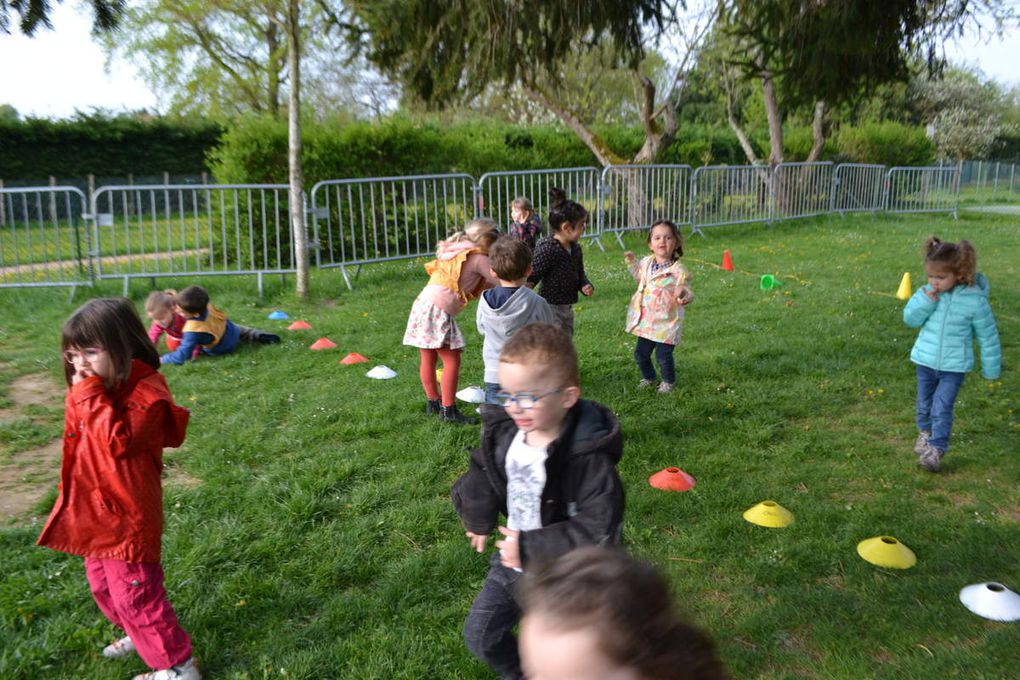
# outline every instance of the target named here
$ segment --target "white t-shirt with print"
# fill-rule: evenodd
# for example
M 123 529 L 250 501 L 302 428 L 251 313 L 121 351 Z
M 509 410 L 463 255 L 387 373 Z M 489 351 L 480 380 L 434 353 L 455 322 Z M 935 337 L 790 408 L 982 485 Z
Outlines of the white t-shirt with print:
M 508 528 L 523 531 L 535 530 L 541 528 L 541 505 L 546 476 L 545 462 L 548 456 L 547 447 L 534 447 L 527 444 L 525 440 L 526 432 L 518 431 L 510 445 L 506 457 L 505 466 L 507 477 L 507 492 Z

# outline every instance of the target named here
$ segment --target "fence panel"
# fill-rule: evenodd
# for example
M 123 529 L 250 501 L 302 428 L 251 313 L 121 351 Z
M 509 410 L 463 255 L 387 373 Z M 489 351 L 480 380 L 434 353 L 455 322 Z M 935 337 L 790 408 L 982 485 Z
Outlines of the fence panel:
M 772 188 L 773 177 L 770 167 L 763 165 L 753 166 L 703 166 L 695 170 L 692 181 L 691 222 L 694 233 L 702 233 L 703 227 L 754 222 L 771 221 L 773 213 Z
M 598 215 L 598 235 L 612 233 L 622 245 L 621 233 L 632 230 L 647 229 L 658 219 L 668 219 L 680 225 L 687 224 L 691 213 L 691 167 L 686 165 L 620 165 L 606 167 L 602 173 L 600 185 L 601 191 Z
M 0 189 L 0 287 L 77 286 L 93 282 L 90 262 L 91 236 L 84 220 L 87 210 L 86 196 L 80 189 L 67 186 L 8 188 Z
M 959 198 L 959 185 L 957 181 L 957 169 L 953 167 L 893 167 L 887 171 L 885 189 L 886 195 L 885 210 L 889 212 L 949 212 L 956 216 Z
M 447 234 L 460 228 L 475 215 L 475 179 L 468 174 L 450 174 L 321 181 L 310 192 L 318 268 L 340 267 L 348 286 L 352 285 L 345 267 L 356 265 L 430 255 Z
M 97 276 L 104 279 L 122 278 L 126 289 L 130 278 L 174 276 L 185 277 L 238 274 L 258 276 L 260 292 L 263 273 L 294 273 L 296 265 L 290 221 L 289 188 L 284 184 L 246 184 L 242 185 L 190 185 L 108 186 L 97 189 L 93 195 Z
M 828 213 L 831 197 L 833 164 L 829 162 L 817 162 L 811 163 L 794 162 L 777 164 L 773 170 L 774 219 L 782 220 L 803 218 Z
M 865 164 L 840 164 L 834 168 L 832 184 L 830 211 L 842 214 L 850 212 L 873 212 L 882 211 L 884 204 L 884 184 L 887 167 L 883 165 Z
M 539 216 L 546 216 L 551 203 L 550 190 L 555 187 L 563 189 L 568 198 L 584 205 L 590 214 L 594 214 L 598 206 L 599 170 L 593 166 L 561 169 L 485 173 L 478 181 L 477 215 L 490 217 L 500 224 L 508 224 L 511 203 L 518 197 L 528 198 Z M 588 232 L 598 232 L 593 219 Z

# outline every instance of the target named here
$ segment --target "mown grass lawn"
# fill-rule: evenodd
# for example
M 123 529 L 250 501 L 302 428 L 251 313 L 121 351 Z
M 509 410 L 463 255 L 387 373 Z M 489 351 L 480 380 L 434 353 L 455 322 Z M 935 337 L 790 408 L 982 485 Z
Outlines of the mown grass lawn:
M 677 357 L 679 388 L 667 397 L 638 391 L 632 339 L 621 330 L 632 287 L 617 246 L 607 238 L 605 255 L 588 243 L 585 257 L 597 294 L 576 307 L 584 395 L 608 405 L 619 415 L 625 436 L 626 544 L 670 574 L 679 601 L 715 638 L 736 678 L 1002 678 L 1014 676 L 1020 656 L 1020 625 L 991 622 L 971 614 L 957 601 L 960 587 L 993 579 L 1020 591 L 1020 351 L 1020 231 L 1015 217 L 963 213 L 958 222 L 941 216 L 853 217 L 711 229 L 687 243 L 696 296 Z M 400 344 L 407 311 L 425 279 L 419 262 L 399 262 L 365 268 L 352 294 L 335 271 L 313 276 L 314 297 L 297 303 L 287 283 L 273 282 L 259 301 L 253 279 L 205 279 L 214 299 L 242 323 L 273 329 L 287 325 L 265 319 L 274 308 L 312 323 L 314 331 L 284 332 L 284 343 L 165 370 L 176 398 L 194 413 L 186 445 L 166 452 L 164 563 L 169 591 L 209 678 L 489 678 L 459 637 L 462 620 L 485 575 L 487 558 L 471 552 L 447 497 L 450 485 L 464 468 L 478 429 L 447 426 L 424 416 L 415 353 Z M 989 280 L 1004 351 L 1004 377 L 990 383 L 971 373 L 958 399 L 952 449 L 939 476 L 918 470 L 913 453 L 915 373 L 907 357 L 916 333 L 902 324 L 902 303 L 893 296 L 905 270 L 922 283 L 920 243 L 930 232 L 948 240 L 972 239 Z M 80 560 L 33 546 L 53 491 L 31 516 L 0 532 L 0 678 L 124 678 L 143 669 L 139 660 L 107 661 L 98 652 L 116 634 L 90 600 Z M 44 371 L 58 379 L 59 324 L 78 304 L 64 290 L 0 290 L 0 393 L 18 375 Z M 918 566 L 904 572 L 877 568 L 856 556 L 857 541 L 879 535 L 894 535 L 917 553 Z M 0 464 L 61 430 L 53 408 L 26 424 L 0 425 Z M 796 514 L 796 523 L 778 531 L 745 523 L 740 512 L 763 499 L 774 499 Z M 696 476 L 698 487 L 680 495 L 649 488 L 648 475 L 673 464 Z M 462 386 L 481 381 L 480 341 L 473 329 L 474 305 L 461 317 L 468 342 Z M 363 376 L 372 364 L 386 364 L 399 373 L 394 381 L 372 381 Z M 348 351 L 361 352 L 374 363 L 345 367 L 337 362 Z M 786 285 L 771 291 L 759 291 L 758 277 L 776 273 Z M 337 351 L 313 352 L 305 348 L 322 335 L 339 344 Z M 724 247 L 730 249 L 738 272 L 718 269 Z M 131 289 L 139 308 L 147 292 L 139 280 Z M 627 245 L 640 252 L 644 241 L 632 234 Z M 115 296 L 119 281 L 94 291 Z

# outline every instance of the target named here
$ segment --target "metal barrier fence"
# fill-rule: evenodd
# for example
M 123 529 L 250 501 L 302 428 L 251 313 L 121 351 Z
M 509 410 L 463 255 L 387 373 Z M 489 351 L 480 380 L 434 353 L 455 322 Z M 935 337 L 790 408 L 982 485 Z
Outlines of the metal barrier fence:
M 599 186 L 601 194 L 598 199 L 598 236 L 612 233 L 622 246 L 621 234 L 627 231 L 649 228 L 657 219 L 668 219 L 680 224 L 687 224 L 690 212 L 691 167 L 686 165 L 620 165 L 606 167 L 602 172 Z
M 1010 162 L 977 160 L 958 162 L 960 190 L 969 190 L 980 195 L 990 195 L 994 198 L 1011 196 L 1015 198 L 1020 192 L 1020 164 Z
M 476 190 L 478 198 L 476 216 L 487 216 L 502 224 L 508 224 L 510 219 L 510 208 L 514 199 L 521 197 L 529 199 L 538 215 L 547 214 L 552 201 L 549 193 L 554 187 L 563 189 L 568 198 L 584 205 L 592 215 L 598 207 L 599 187 L 599 169 L 592 167 L 529 171 L 495 172 L 485 174 L 480 177 Z
M 959 184 L 957 180 L 957 169 L 953 167 L 893 167 L 888 170 L 885 185 L 885 202 L 884 209 L 889 212 L 949 212 L 956 216 L 959 198 Z
M 297 271 L 290 225 L 289 188 L 286 184 L 109 186 L 97 189 L 92 198 L 95 241 L 94 264 L 99 279 L 123 279 L 125 295 L 131 278 L 152 278 L 170 276 L 257 275 L 260 294 L 264 274 L 283 274 Z
M 831 200 L 831 190 L 833 167 L 832 162 L 798 163 L 778 163 L 773 170 L 773 198 L 774 204 L 773 219 L 779 220 L 803 218 L 823 214 L 828 211 Z
M 712 226 L 753 222 L 771 221 L 773 204 L 772 197 L 773 177 L 769 166 L 704 166 L 696 169 L 693 174 L 691 194 L 691 214 L 690 221 L 694 233 L 704 235 L 702 228 Z
M 347 267 L 377 262 L 418 257 L 433 253 L 439 241 L 475 216 L 475 179 L 467 174 L 452 174 L 323 181 L 314 185 L 311 192 L 311 211 L 317 268 L 340 268 L 348 288 L 352 287 Z
M 883 165 L 867 164 L 840 164 L 834 168 L 829 211 L 841 214 L 852 212 L 876 212 L 882 210 L 884 205 L 884 186 L 887 167 Z
M 87 210 L 86 194 L 74 187 L 54 186 L 46 187 L 0 189 L 0 287 L 30 287 L 91 285 L 93 278 L 91 267 L 91 236 L 84 220 Z
M 591 167 L 486 174 L 477 182 L 467 174 L 431 175 L 327 181 L 316 183 L 304 208 L 310 219 L 316 267 L 340 269 L 349 288 L 352 284 L 348 269 L 369 263 L 430 256 L 439 241 L 471 219 L 488 213 L 505 223 L 514 196 L 529 196 L 539 213 L 547 211 L 549 190 L 555 185 L 589 208 L 594 226 L 589 233 L 601 248 L 601 234 L 612 234 L 620 244 L 625 231 L 648 228 L 656 219 L 671 219 L 700 233 L 708 226 L 792 219 L 834 211 L 956 212 L 959 199 L 959 166 L 887 168 L 873 164 L 788 163 L 775 166 L 705 166 L 692 172 L 688 165 L 610 166 L 600 172 Z M 99 279 L 123 279 L 126 294 L 131 278 L 257 275 L 260 294 L 264 275 L 296 272 L 287 184 L 259 185 L 152 185 L 104 186 L 94 191 L 88 204 L 84 193 L 73 187 L 0 188 L 0 286 L 75 286 Z

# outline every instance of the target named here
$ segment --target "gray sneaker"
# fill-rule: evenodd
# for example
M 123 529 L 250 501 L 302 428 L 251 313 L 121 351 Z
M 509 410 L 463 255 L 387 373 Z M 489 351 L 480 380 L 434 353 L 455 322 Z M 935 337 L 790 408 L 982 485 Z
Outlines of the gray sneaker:
M 647 379 L 642 379 L 638 384 L 638 389 L 654 389 L 656 386 L 656 381 Z
M 674 387 L 674 383 L 662 382 L 657 389 L 658 393 L 668 393 L 673 391 Z
M 931 472 L 939 472 L 941 468 L 941 459 L 945 456 L 945 451 L 937 448 L 927 443 L 925 451 L 919 456 L 919 465 L 927 470 Z
M 931 435 L 931 431 L 920 430 L 913 449 L 915 453 L 919 456 L 923 455 L 927 447 Z

